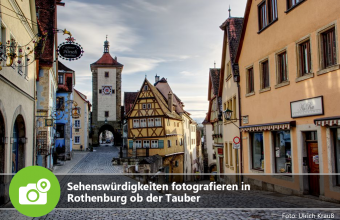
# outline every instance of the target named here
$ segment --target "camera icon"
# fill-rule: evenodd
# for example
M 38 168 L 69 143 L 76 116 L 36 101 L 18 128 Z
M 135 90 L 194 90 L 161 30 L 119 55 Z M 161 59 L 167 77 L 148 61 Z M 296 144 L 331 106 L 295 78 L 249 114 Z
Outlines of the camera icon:
M 22 205 L 43 205 L 47 204 L 47 192 L 50 188 L 50 182 L 46 179 L 41 179 L 35 184 L 36 183 L 31 183 L 27 184 L 27 186 L 19 188 L 19 203 Z

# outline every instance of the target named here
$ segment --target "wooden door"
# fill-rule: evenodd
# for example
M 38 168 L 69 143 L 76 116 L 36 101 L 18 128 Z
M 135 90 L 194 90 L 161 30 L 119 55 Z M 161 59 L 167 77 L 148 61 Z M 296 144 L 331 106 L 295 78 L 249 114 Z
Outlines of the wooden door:
M 316 143 L 307 143 L 308 151 L 308 157 L 309 169 L 309 173 L 313 174 L 318 173 L 319 173 L 319 161 L 318 148 L 318 144 Z M 320 190 L 319 175 L 309 175 L 309 193 L 312 195 L 319 196 L 320 194 Z

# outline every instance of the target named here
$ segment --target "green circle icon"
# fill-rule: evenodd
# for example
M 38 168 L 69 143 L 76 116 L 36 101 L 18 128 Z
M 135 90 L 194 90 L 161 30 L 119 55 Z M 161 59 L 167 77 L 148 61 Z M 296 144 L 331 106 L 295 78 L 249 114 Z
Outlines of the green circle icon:
M 18 211 L 24 215 L 31 217 L 39 217 L 47 214 L 53 210 L 59 202 L 60 194 L 60 187 L 59 182 L 55 175 L 49 170 L 45 168 L 38 166 L 31 166 L 22 169 L 17 173 L 13 177 L 10 184 L 9 191 L 10 199 L 13 205 Z

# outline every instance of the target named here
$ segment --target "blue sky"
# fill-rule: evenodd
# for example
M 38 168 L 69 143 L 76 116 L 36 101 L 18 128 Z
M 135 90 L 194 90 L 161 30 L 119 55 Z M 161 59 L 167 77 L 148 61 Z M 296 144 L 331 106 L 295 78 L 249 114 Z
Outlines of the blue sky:
M 221 61 L 223 33 L 219 27 L 228 17 L 228 8 L 231 7 L 231 15 L 235 17 L 243 17 L 246 4 L 246 0 L 173 0 L 169 1 L 157 0 L 102 0 L 98 1 L 82 0 L 65 0 L 65 7 L 58 6 L 58 29 L 68 29 L 77 42 L 83 46 L 85 52 L 83 57 L 77 61 L 60 61 L 70 68 L 76 71 L 76 88 L 87 96 L 92 103 L 92 78 L 90 68 L 90 64 L 98 60 L 103 55 L 103 43 L 107 34 L 110 45 L 110 55 L 118 57 L 118 61 L 124 65 L 122 77 L 122 93 L 139 90 L 146 74 L 149 81 L 153 82 L 156 74 L 167 79 L 174 92 L 185 104 L 185 110 L 191 113 L 194 120 L 202 122 L 208 109 L 208 100 L 207 102 L 209 68 L 213 68 L 216 61 L 216 67 L 220 67 Z M 65 42 L 66 35 L 59 34 L 59 43 Z

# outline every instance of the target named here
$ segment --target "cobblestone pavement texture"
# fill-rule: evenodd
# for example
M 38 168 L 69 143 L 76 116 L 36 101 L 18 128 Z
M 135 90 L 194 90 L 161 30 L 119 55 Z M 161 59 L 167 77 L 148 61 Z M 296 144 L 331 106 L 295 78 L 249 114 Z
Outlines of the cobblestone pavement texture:
M 294 217 L 299 218 L 299 213 L 307 214 L 305 219 L 317 219 L 319 213 L 328 214 L 324 219 L 340 219 L 340 209 L 328 210 L 291 210 L 287 209 L 273 210 L 259 210 L 247 208 L 243 210 L 239 209 L 199 209 L 195 208 L 187 209 L 181 209 L 177 208 L 165 209 L 157 209 L 59 209 L 55 209 L 47 215 L 37 218 L 32 218 L 26 217 L 15 210 L 0 210 L 0 219 L 13 219 L 17 220 L 24 219 L 73 219 L 168 219 L 228 219 L 232 220 L 237 219 L 286 219 Z M 62 167 L 55 169 L 56 174 L 68 172 L 71 173 L 95 173 L 97 174 L 122 173 L 122 166 L 112 166 L 111 161 L 113 157 L 117 157 L 119 152 L 119 148 L 108 146 L 102 146 L 94 149 L 94 152 L 75 152 L 74 161 L 69 161 Z M 233 203 L 233 207 L 238 207 L 248 203 L 262 203 L 272 207 L 274 203 L 286 203 L 288 207 L 310 207 L 316 203 L 330 208 L 339 207 L 338 205 L 331 203 L 327 203 L 313 199 L 294 196 L 281 196 L 277 193 L 258 191 L 253 191 L 249 192 L 233 192 L 229 194 L 228 200 L 223 202 Z M 126 176 L 113 176 L 118 184 L 128 181 L 135 183 L 137 182 Z M 204 199 L 209 202 L 214 201 L 219 203 L 219 195 L 210 195 L 211 199 Z M 96 181 L 102 181 L 103 175 L 99 176 L 82 176 L 82 178 L 96 178 Z M 66 187 L 65 184 L 70 179 L 64 178 L 61 183 L 61 187 Z M 63 199 L 66 196 L 64 192 L 60 203 L 63 204 Z M 154 195 L 161 195 L 157 191 Z M 68 204 L 66 207 L 71 208 Z M 143 208 L 143 206 L 138 207 Z

